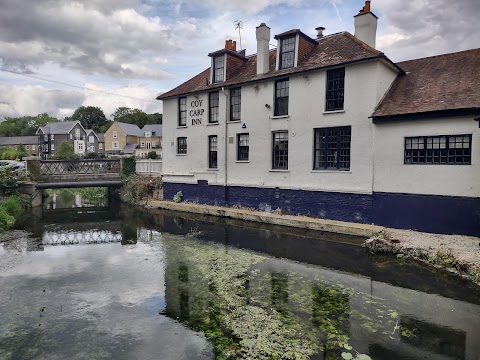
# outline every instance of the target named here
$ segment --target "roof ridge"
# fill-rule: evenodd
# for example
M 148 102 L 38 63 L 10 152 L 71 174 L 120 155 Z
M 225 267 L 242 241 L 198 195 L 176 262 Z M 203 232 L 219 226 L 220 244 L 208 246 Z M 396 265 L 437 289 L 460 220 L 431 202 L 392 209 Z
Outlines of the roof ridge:
M 473 49 L 468 49 L 442 54 L 433 55 L 424 57 L 406 60 L 399 62 L 398 63 L 398 64 L 403 63 L 421 60 L 430 59 L 435 58 L 448 56 L 458 54 L 469 52 L 478 51 L 480 51 L 480 48 L 471 48 Z

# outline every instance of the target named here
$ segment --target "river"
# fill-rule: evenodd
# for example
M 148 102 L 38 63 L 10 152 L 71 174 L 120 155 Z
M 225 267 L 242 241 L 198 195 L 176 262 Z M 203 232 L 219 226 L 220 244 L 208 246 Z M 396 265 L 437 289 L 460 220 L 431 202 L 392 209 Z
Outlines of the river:
M 19 227 L 31 233 L 0 245 L 0 359 L 238 359 L 455 359 L 478 360 L 480 356 L 480 289 L 467 281 L 415 262 L 369 254 L 360 246 L 362 238 L 250 223 L 191 214 L 134 208 L 120 204 L 94 203 L 85 208 L 77 198 L 65 209 L 46 201 L 45 209 L 35 209 Z

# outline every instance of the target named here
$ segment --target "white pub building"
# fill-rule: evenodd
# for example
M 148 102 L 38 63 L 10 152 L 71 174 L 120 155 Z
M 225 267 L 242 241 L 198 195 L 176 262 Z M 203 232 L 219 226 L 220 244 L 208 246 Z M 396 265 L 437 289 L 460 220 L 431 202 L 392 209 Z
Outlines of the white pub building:
M 164 198 L 170 199 L 181 190 L 184 200 L 197 203 L 249 207 L 268 211 L 280 209 L 285 213 L 306 215 L 321 218 L 435 232 L 480 235 L 480 48 L 398 63 L 392 62 L 385 54 L 375 49 L 377 18 L 371 11 L 368 0 L 355 18 L 355 36 L 347 32 L 325 35 L 320 26 L 315 40 L 296 28 L 276 35 L 277 49 L 269 50 L 271 39 L 270 28 L 263 23 L 256 29 L 257 55 L 245 56 L 245 51 L 237 51 L 235 42 L 227 40 L 224 49 L 210 53 L 211 67 L 174 89 L 159 96 L 164 108 Z

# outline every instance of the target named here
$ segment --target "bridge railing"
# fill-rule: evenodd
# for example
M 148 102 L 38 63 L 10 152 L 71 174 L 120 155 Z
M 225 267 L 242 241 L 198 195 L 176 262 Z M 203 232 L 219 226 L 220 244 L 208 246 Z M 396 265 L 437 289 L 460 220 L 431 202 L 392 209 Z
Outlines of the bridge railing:
M 119 174 L 121 170 L 121 164 L 120 159 L 84 159 L 80 160 L 40 160 L 40 167 L 41 175 L 45 176 L 60 175 L 85 174 Z

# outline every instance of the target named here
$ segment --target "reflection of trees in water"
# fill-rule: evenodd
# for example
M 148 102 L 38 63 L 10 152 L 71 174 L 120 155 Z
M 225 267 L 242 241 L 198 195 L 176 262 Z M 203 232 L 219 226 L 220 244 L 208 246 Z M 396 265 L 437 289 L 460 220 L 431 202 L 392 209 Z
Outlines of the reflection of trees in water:
M 213 342 L 216 355 L 220 359 L 252 358 L 299 359 L 308 359 L 315 354 L 322 353 L 324 358 L 339 359 L 345 345 L 349 349 L 352 336 L 370 336 L 389 341 L 399 315 L 380 300 L 334 283 L 330 283 L 320 268 L 313 276 L 310 268 L 308 277 L 291 270 L 290 266 L 268 257 L 238 249 L 176 237 L 165 241 L 167 265 L 165 270 L 166 286 L 166 314 L 187 324 L 195 330 L 204 332 Z M 352 310 L 352 300 L 356 305 Z M 363 312 L 362 306 L 369 308 Z
M 46 209 L 83 207 L 94 206 L 106 206 L 108 202 L 108 197 L 107 188 L 97 188 L 93 187 L 91 188 L 76 188 L 72 189 L 68 188 L 64 189 L 47 189 L 44 193 L 46 196 L 44 202 Z

